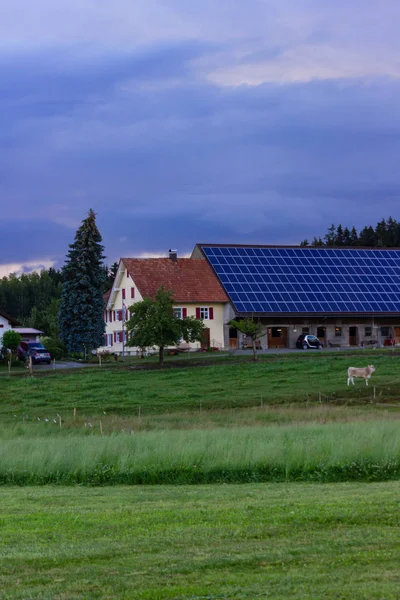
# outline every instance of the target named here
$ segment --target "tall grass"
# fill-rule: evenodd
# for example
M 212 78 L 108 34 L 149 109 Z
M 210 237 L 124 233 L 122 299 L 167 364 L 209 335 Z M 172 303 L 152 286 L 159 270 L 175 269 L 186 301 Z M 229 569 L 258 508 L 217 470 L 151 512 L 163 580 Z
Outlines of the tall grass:
M 21 437 L 0 441 L 0 483 L 21 485 L 54 483 L 67 484 L 142 484 L 235 482 L 300 480 L 307 481 L 383 480 L 400 477 L 400 436 L 397 423 L 382 421 L 375 423 L 352 423 L 293 426 L 151 432 L 134 434 L 113 434 L 109 436 L 69 434 L 65 435 L 50 434 L 46 437 Z

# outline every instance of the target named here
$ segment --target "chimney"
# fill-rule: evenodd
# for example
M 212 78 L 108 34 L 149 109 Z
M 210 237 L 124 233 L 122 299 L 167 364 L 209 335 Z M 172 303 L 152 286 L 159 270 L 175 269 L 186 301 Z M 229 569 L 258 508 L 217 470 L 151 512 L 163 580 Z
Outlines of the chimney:
M 177 262 L 177 250 L 175 249 L 169 249 L 169 259 L 173 261 L 173 262 Z

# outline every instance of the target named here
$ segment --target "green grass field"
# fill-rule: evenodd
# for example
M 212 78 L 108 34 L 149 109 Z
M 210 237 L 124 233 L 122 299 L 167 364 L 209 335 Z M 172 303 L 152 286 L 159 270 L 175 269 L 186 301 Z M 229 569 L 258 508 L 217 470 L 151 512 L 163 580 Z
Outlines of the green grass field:
M 399 390 L 399 354 L 373 351 L 360 353 L 311 353 L 263 357 L 257 365 L 243 359 L 218 357 L 208 366 L 147 371 L 130 369 L 139 362 L 66 372 L 2 375 L 0 382 L 0 479 L 2 508 L 0 518 L 0 599 L 168 599 L 205 600 L 272 598 L 342 599 L 399 598 L 400 506 L 399 483 L 390 479 L 400 479 Z M 346 384 L 348 366 L 363 366 L 373 361 L 377 369 L 368 388 L 362 381 L 349 389 Z
M 0 587 L 0 596 L 8 600 L 45 599 L 166 599 L 207 600 L 272 598 L 341 599 L 394 599 L 399 597 L 400 581 L 400 533 L 399 488 L 397 483 L 379 484 L 260 484 L 221 486 L 174 486 L 87 488 L 76 487 L 2 488 Z
M 271 405 L 293 403 L 318 402 L 320 392 L 335 401 L 351 404 L 368 403 L 373 399 L 373 387 L 376 386 L 376 401 L 399 402 L 400 364 L 400 354 L 366 351 L 353 355 L 342 353 L 323 354 L 319 353 L 278 355 L 269 356 L 257 363 L 241 360 L 226 359 L 210 366 L 191 368 L 179 368 L 151 371 L 138 371 L 121 366 L 115 367 L 79 369 L 71 373 L 56 372 L 40 373 L 32 379 L 28 376 L 2 377 L 0 391 L 0 419 L 13 420 L 13 415 L 25 413 L 35 417 L 43 415 L 45 411 L 64 411 L 66 417 L 75 408 L 84 416 L 95 416 L 105 413 L 113 413 L 119 416 L 136 414 L 140 405 L 142 416 L 180 411 L 207 409 L 221 409 L 258 406 L 262 403 Z M 358 381 L 356 386 L 347 387 L 347 367 L 352 366 L 362 366 L 373 362 L 377 370 L 372 377 L 370 386 L 366 387 L 363 381 Z

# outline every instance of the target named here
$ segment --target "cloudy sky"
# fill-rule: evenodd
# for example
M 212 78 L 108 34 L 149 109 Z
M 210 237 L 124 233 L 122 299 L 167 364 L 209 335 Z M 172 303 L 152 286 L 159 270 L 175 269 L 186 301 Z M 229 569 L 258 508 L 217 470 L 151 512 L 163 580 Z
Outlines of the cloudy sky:
M 400 184 L 400 43 L 398 34 L 400 4 L 394 0 L 246 0 L 25 0 L 0 0 L 0 272 L 51 264 L 60 266 L 77 227 L 90 208 L 96 210 L 109 264 L 121 256 L 157 255 L 175 246 L 181 254 L 190 252 L 196 242 L 298 243 L 304 238 L 324 234 L 331 223 L 360 227 L 396 213 Z

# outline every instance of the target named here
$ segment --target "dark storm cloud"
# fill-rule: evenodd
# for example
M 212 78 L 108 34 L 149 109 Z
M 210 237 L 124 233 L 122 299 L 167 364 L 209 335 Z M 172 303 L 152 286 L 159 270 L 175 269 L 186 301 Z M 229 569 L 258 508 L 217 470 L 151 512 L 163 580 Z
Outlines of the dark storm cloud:
M 390 58 L 397 44 L 389 17 L 385 17 L 385 45 L 374 27 L 377 8 L 368 0 L 357 22 L 346 2 L 338 1 L 334 11 L 311 0 L 301 0 L 301 11 L 297 3 L 250 2 L 253 13 L 227 3 L 205 2 L 196 17 L 178 0 L 162 5 L 149 0 L 155 19 L 138 33 L 139 44 L 129 44 L 129 30 L 109 12 L 110 27 L 89 27 L 87 44 L 68 41 L 74 27 L 72 18 L 62 29 L 60 45 L 46 28 L 47 45 L 21 46 L 0 56 L 0 203 L 8 221 L 0 225 L 8 249 L 1 263 L 47 258 L 61 263 L 77 227 L 91 206 L 97 211 L 109 262 L 124 254 L 161 253 L 173 245 L 188 253 L 197 241 L 295 243 L 314 235 L 322 235 L 332 222 L 361 227 L 390 214 L 396 217 L 400 180 L 396 163 L 400 150 L 400 82 L 397 63 Z M 139 2 L 134 20 L 127 2 L 119 0 L 118 6 L 124 6 L 126 21 L 149 23 L 145 5 Z M 13 233 L 18 235 L 19 244 L 12 244 Z M 67 12 L 75 3 L 64 3 Z M 107 43 L 97 37 L 100 31 Z

